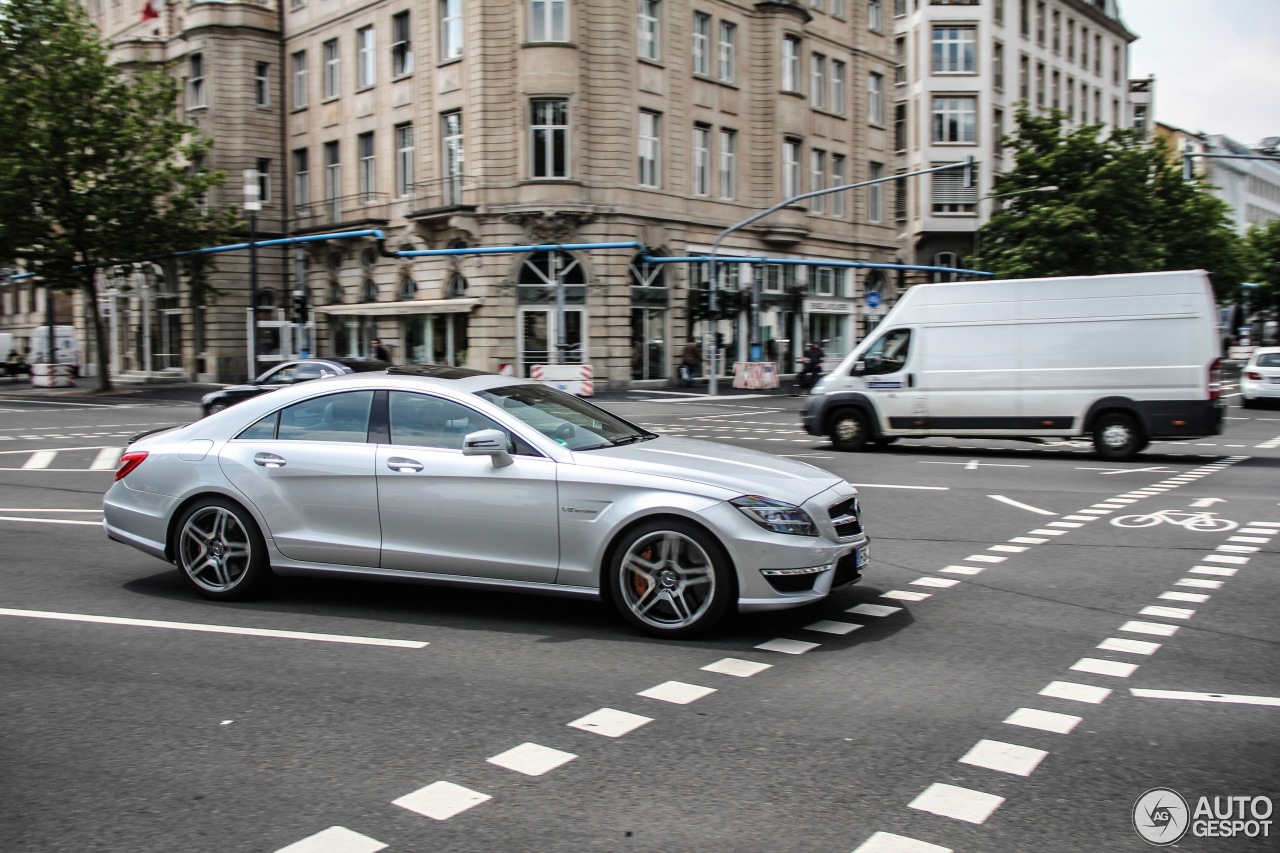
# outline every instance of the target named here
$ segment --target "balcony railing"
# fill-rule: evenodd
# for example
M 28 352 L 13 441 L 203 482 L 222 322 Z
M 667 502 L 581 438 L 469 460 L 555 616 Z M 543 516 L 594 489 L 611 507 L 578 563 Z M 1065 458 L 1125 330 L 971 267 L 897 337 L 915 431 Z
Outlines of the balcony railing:
M 413 199 L 412 208 L 415 213 L 474 206 L 477 182 L 473 176 L 463 175 L 456 175 L 413 184 Z
M 389 220 L 389 202 L 385 193 L 368 192 L 322 200 L 297 207 L 292 222 L 293 230 L 304 230 L 332 226 L 343 223 L 366 222 L 385 222 Z

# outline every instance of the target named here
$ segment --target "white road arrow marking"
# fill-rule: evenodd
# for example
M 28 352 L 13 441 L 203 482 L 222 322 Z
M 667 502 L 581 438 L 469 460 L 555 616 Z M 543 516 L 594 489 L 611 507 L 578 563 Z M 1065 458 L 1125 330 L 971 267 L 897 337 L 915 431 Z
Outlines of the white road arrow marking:
M 1220 502 L 1226 502 L 1225 499 L 1215 498 L 1203 498 L 1195 501 L 1190 505 L 1193 507 L 1208 507 Z

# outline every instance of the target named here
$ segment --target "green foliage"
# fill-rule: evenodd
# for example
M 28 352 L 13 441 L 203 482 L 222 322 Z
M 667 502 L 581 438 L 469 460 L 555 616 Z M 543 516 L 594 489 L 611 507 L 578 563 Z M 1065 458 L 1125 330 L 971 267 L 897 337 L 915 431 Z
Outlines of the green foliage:
M 58 289 L 82 289 L 87 299 L 95 298 L 94 271 L 118 262 L 134 262 L 224 241 L 235 221 L 233 212 L 207 213 L 203 206 L 208 189 L 223 182 L 223 174 L 192 169 L 209 150 L 210 140 L 198 136 L 196 129 L 177 120 L 178 84 L 160 68 L 127 73 L 110 62 L 108 50 L 77 0 L 24 0 L 0 5 L 0 265 L 19 265 Z
M 1247 281 L 1261 285 L 1250 296 L 1250 303 L 1258 308 L 1280 309 L 1280 219 L 1275 219 L 1262 226 L 1252 226 L 1245 237 L 1247 272 Z
M 1227 206 L 1200 181 L 1184 182 L 1180 169 L 1164 140 L 1148 141 L 1130 129 L 1116 129 L 1104 140 L 1100 124 L 1067 130 L 1065 115 L 1057 110 L 1038 116 L 1023 108 L 1017 113 L 1017 135 L 1008 140 L 1016 168 L 996 181 L 992 196 L 1006 196 L 978 237 L 981 253 L 970 265 L 1007 277 L 1086 275 L 1202 268 L 1209 271 L 1217 289 L 1229 289 L 1240 281 L 1244 271 L 1241 241 L 1231 226 Z M 1059 188 L 1051 193 L 1036 191 L 1049 185 Z

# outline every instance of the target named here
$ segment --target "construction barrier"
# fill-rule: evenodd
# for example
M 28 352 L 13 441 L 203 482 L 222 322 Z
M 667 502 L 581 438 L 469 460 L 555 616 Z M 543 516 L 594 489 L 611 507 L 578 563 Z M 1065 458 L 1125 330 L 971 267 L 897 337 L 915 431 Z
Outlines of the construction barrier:
M 764 390 L 779 388 L 779 373 L 777 364 L 773 362 L 735 362 L 733 388 Z
M 530 367 L 530 378 L 568 393 L 584 397 L 593 397 L 593 370 L 591 364 L 575 364 L 541 365 L 535 364 Z
M 76 385 L 75 378 L 76 366 L 72 364 L 58 363 L 60 364 L 31 364 L 31 382 L 34 387 L 72 387 Z

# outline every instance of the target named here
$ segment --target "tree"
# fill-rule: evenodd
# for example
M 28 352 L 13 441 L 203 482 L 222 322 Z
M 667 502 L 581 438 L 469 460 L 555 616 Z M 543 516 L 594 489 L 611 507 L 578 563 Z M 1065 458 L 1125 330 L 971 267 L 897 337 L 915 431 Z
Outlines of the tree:
M 1174 155 L 1163 140 L 1150 141 L 1131 129 L 1115 129 L 1104 140 L 1101 125 L 1087 125 L 1068 131 L 1064 114 L 1057 110 L 1037 116 L 1024 107 L 1017 112 L 1017 134 L 1005 142 L 1012 148 L 1015 169 L 997 179 L 992 195 L 1005 203 L 979 232 L 980 255 L 971 265 L 1008 277 L 1086 275 L 1202 268 L 1208 270 L 1218 291 L 1235 287 L 1244 271 L 1241 241 L 1231 226 L 1226 203 L 1214 196 L 1201 181 L 1185 181 Z M 1058 188 L 1051 193 L 1040 190 L 1050 185 Z
M 212 142 L 177 119 L 178 83 L 161 69 L 127 73 L 110 63 L 107 47 L 77 0 L 25 0 L 0 5 L 0 265 L 16 265 L 33 274 L 49 289 L 81 290 L 93 318 L 99 390 L 110 390 L 107 338 L 97 306 L 97 272 L 112 265 L 172 257 L 175 252 L 224 242 L 235 222 L 234 212 L 207 213 L 205 197 L 225 176 L 197 168 Z
M 1247 281 L 1260 285 L 1250 296 L 1250 302 L 1258 310 L 1280 311 L 1280 219 L 1273 219 L 1264 226 L 1252 226 L 1245 236 Z

